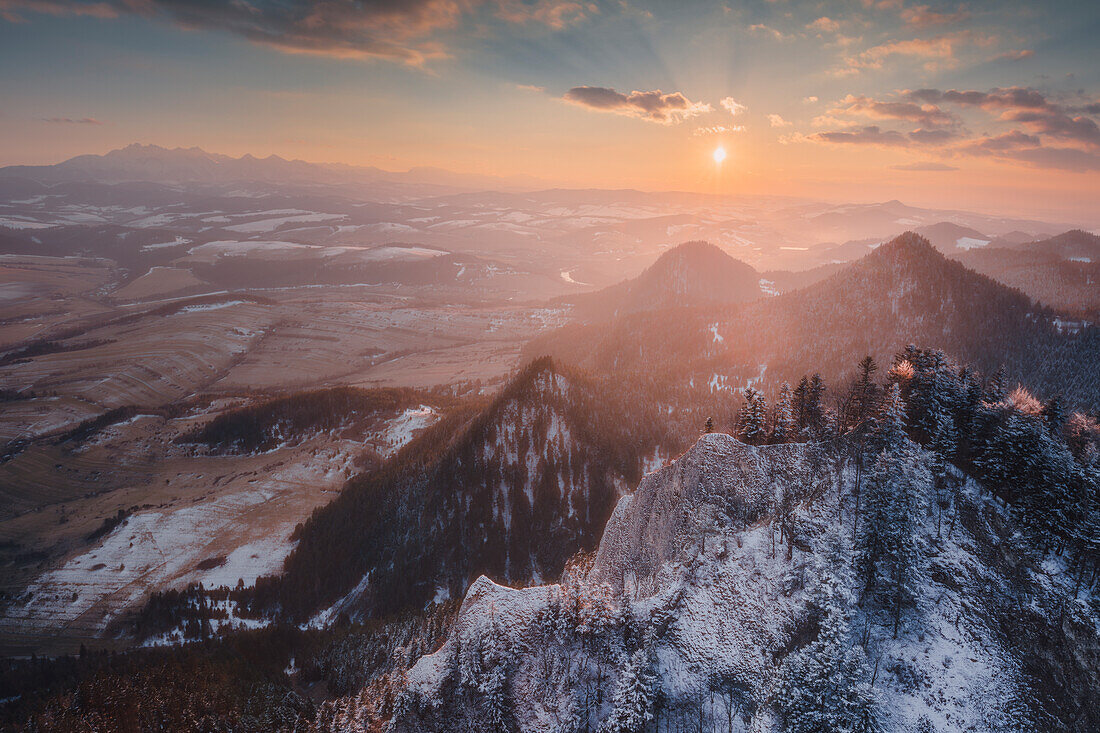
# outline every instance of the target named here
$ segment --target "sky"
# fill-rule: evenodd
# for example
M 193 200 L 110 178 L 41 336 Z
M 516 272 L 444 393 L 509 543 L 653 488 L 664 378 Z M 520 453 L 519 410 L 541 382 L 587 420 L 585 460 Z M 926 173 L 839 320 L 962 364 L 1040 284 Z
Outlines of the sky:
M 933 0 L 844 0 L 701 3 L 623 0 L 0 0 L 0 164 L 43 164 L 141 142 L 235 155 L 254 154 L 402 170 L 425 166 L 560 186 L 695 191 L 736 195 L 779 195 L 857 202 L 902 199 L 905 203 L 1100 223 L 1100 2 L 937 2 Z M 719 146 L 728 154 L 719 166 L 711 154 Z

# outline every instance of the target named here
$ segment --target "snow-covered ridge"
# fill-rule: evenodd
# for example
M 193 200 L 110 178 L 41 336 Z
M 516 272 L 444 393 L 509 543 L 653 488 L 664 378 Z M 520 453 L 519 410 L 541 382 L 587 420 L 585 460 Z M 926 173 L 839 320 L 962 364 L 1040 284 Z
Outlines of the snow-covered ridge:
M 873 602 L 855 606 L 848 571 L 855 563 L 850 512 L 854 472 L 834 461 L 842 455 L 824 445 L 800 444 L 751 447 L 723 434 L 704 435 L 686 454 L 644 478 L 634 494 L 620 499 L 591 565 L 567 570 L 560 584 L 511 590 L 481 577 L 471 586 L 445 645 L 410 668 L 394 722 L 394 730 L 441 731 L 503 718 L 516 731 L 644 730 L 787 731 L 781 710 L 794 685 L 809 684 L 797 670 L 846 675 L 839 687 L 870 702 L 880 730 L 1030 730 L 1019 700 L 1028 693 L 1023 664 L 991 612 L 1020 592 L 992 559 L 1003 520 L 996 503 L 958 472 L 959 526 L 939 527 L 930 508 L 911 517 L 923 557 L 912 603 L 898 632 Z M 1068 576 L 1043 570 L 1023 581 L 1039 605 L 1048 604 L 1054 584 L 1066 585 Z M 822 593 L 831 594 L 832 631 L 821 630 Z M 925 466 L 931 455 L 908 443 L 913 466 Z M 927 506 L 932 485 L 916 487 L 916 507 Z M 834 653 L 855 661 L 843 671 L 829 667 Z M 1072 614 L 1088 626 L 1096 617 L 1077 603 Z M 817 701 L 823 710 L 836 708 L 836 700 Z M 1084 640 L 1082 650 L 1097 648 Z
M 713 433 L 701 437 L 692 448 L 676 461 L 644 477 L 634 494 L 620 500 L 605 530 L 596 558 L 593 576 L 613 589 L 635 597 L 655 593 L 657 573 L 665 564 L 685 561 L 698 553 L 701 539 L 706 533 L 716 531 L 715 523 L 719 517 L 729 518 L 739 530 L 763 517 L 774 503 L 780 487 L 796 487 L 799 492 L 808 492 L 816 482 L 805 459 L 807 447 L 804 443 L 754 447 L 747 445 L 726 434 Z

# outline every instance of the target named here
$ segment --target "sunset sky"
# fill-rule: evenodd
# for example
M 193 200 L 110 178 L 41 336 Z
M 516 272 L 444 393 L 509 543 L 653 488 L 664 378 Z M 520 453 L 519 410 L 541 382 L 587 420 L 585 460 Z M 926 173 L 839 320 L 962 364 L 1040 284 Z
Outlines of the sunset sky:
M 544 0 L 407 0 L 305 2 L 246 0 L 0 0 L 0 164 L 51 163 L 82 153 L 101 153 L 133 142 L 376 166 L 393 171 L 428 165 L 461 172 L 534 178 L 537 184 L 804 196 L 832 200 L 870 201 L 899 198 L 909 203 L 1061 217 L 1095 225 L 1100 176 L 1100 2 L 954 2 L 879 0 L 702 3 Z M 729 155 L 719 168 L 711 154 L 721 144 Z

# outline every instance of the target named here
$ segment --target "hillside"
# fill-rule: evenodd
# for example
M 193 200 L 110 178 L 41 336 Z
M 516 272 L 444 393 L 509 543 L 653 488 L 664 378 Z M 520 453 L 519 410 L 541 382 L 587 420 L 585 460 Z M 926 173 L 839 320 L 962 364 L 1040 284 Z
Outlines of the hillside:
M 1048 311 L 1034 305 L 1023 293 L 1005 286 L 944 257 L 923 238 L 907 232 L 831 276 L 801 290 L 740 305 L 701 307 L 686 312 L 656 311 L 619 318 L 609 325 L 568 327 L 535 339 L 528 347 L 528 354 L 551 354 L 565 362 L 609 373 L 647 372 L 673 383 L 729 377 L 736 380 L 764 374 L 772 385 L 792 380 L 816 367 L 829 380 L 838 378 L 867 353 L 883 363 L 908 343 L 927 343 L 990 374 L 1003 364 L 1011 378 L 1023 380 L 1045 395 L 1060 392 L 1095 408 L 1100 390 L 1093 365 L 1100 357 L 1100 338 L 1095 327 L 1065 332 Z
M 381 470 L 352 480 L 334 502 L 314 514 L 298 533 L 299 545 L 286 562 L 285 576 L 258 582 L 255 605 L 302 621 L 328 607 L 328 618 L 342 613 L 362 618 L 425 605 L 429 601 L 461 596 L 470 580 L 483 573 L 510 583 L 557 577 L 570 555 L 593 548 L 617 498 L 641 475 L 644 461 L 680 446 L 667 421 L 658 422 L 655 405 L 628 405 L 626 395 L 608 394 L 586 379 L 555 367 L 548 359 L 529 364 L 483 411 L 453 414 L 425 432 Z
M 684 243 L 662 253 L 656 262 L 635 278 L 592 293 L 572 296 L 565 301 L 574 304 L 574 315 L 580 319 L 596 320 L 656 309 L 742 302 L 761 297 L 760 275 L 750 266 L 730 256 L 718 247 L 702 240 Z
M 956 259 L 972 269 L 1007 285 L 1021 290 L 1038 303 L 1075 317 L 1095 319 L 1100 309 L 1100 237 L 1082 230 L 1071 230 L 1053 237 L 1037 240 L 1030 238 L 1024 242 L 1008 242 L 1003 245 L 973 250 L 957 255 Z
M 1024 251 L 1051 255 L 1066 260 L 1082 262 L 1100 262 L 1100 236 L 1079 229 L 1068 231 L 1052 237 L 1020 244 L 1015 247 Z

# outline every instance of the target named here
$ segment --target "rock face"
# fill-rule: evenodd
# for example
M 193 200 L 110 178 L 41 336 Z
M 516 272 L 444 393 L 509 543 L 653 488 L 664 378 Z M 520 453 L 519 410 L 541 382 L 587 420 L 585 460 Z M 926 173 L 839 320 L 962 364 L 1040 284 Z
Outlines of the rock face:
M 862 659 L 840 686 L 859 686 L 869 698 L 882 731 L 962 730 L 979 731 L 1095 730 L 1097 689 L 1095 663 L 1100 624 L 1095 605 L 1075 598 L 1070 575 L 1019 553 L 1004 561 L 1013 533 L 1003 507 L 958 473 L 957 522 L 936 528 L 933 486 L 915 487 L 912 524 L 919 551 L 910 601 L 895 632 L 889 612 L 872 598 L 855 604 L 853 535 L 854 475 L 828 446 L 804 444 L 751 447 L 723 434 L 705 435 L 683 456 L 645 477 L 634 493 L 620 499 L 593 559 L 568 566 L 560 584 L 511 590 L 480 577 L 470 588 L 451 634 L 438 652 L 421 658 L 409 671 L 392 720 L 394 731 L 512 730 L 519 731 L 669 730 L 784 731 L 783 700 L 793 670 L 822 644 L 825 606 L 842 652 Z M 910 444 L 913 466 L 931 458 Z M 1081 689 L 1060 692 L 1054 679 Z
M 616 592 L 638 597 L 654 594 L 658 570 L 667 563 L 684 563 L 704 552 L 707 535 L 719 535 L 728 530 L 739 531 L 764 518 L 786 493 L 793 498 L 811 494 L 821 478 L 812 473 L 806 445 L 790 444 L 756 447 L 746 445 L 728 435 L 715 433 L 702 436 L 695 445 L 675 462 L 645 476 L 634 493 L 621 499 L 608 523 L 596 557 L 593 578 L 608 585 Z

